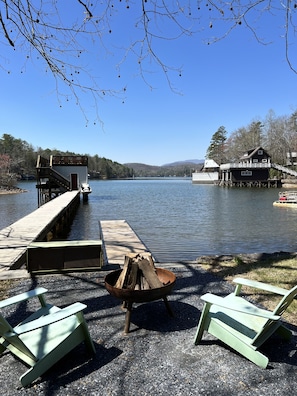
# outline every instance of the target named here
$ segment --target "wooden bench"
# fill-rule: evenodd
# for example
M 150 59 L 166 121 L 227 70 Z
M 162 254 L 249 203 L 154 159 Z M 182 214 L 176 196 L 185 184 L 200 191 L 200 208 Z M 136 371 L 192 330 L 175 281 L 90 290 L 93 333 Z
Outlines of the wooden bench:
M 102 248 L 102 240 L 80 240 L 78 241 L 62 241 L 40 242 L 34 242 L 29 245 L 27 249 L 27 268 L 28 272 L 49 272 L 79 270 L 101 269 L 103 263 Z

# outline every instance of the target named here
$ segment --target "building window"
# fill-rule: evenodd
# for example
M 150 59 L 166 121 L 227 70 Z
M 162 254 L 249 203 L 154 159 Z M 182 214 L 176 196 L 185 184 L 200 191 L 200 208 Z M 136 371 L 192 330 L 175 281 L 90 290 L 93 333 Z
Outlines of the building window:
M 262 150 L 258 150 L 258 155 L 263 155 L 263 150 L 261 149 Z
M 248 170 L 243 170 L 245 171 L 241 171 L 241 176 L 246 176 L 244 177 L 248 176 L 252 176 L 252 171 Z
M 256 159 L 255 157 L 253 160 L 253 163 L 257 163 L 258 161 L 257 157 Z

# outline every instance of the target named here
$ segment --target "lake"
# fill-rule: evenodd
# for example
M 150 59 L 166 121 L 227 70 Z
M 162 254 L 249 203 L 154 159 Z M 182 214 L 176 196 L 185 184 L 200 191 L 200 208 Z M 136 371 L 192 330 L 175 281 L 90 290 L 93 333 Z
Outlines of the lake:
M 67 239 L 99 239 L 99 220 L 126 220 L 159 262 L 194 260 L 201 255 L 246 253 L 286 251 L 297 252 L 296 228 L 297 220 L 297 209 L 273 207 L 272 202 L 278 198 L 278 189 L 225 188 L 211 185 L 193 185 L 190 178 L 172 178 L 168 179 L 151 179 L 90 181 L 92 192 L 87 203 L 81 202 Z M 37 193 L 34 182 L 22 182 L 17 186 L 27 189 L 28 193 L 12 195 L 0 195 L 0 208 L 1 212 L 0 229 L 14 222 L 37 208 Z

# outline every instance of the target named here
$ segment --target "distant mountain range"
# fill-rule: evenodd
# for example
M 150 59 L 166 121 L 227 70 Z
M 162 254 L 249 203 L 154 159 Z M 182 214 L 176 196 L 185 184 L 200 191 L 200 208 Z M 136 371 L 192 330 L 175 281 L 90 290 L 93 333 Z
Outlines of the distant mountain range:
M 203 164 L 204 162 L 204 160 L 198 159 L 189 159 L 191 160 L 177 161 L 175 162 L 162 165 L 163 166 L 173 166 L 189 164 Z
M 141 163 L 128 163 L 122 164 L 125 166 L 133 170 L 134 176 L 139 177 L 161 177 L 180 176 L 184 177 L 185 176 L 191 176 L 193 171 L 201 169 L 203 164 L 204 164 L 204 160 L 187 160 L 183 161 L 177 161 L 173 163 L 163 164 L 165 165 L 159 166 L 149 165 Z

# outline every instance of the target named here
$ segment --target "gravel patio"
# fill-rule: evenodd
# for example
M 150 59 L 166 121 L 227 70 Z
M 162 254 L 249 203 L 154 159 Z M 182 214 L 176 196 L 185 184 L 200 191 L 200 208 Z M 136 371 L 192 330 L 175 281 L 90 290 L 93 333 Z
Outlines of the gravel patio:
M 297 363 L 296 328 L 289 326 L 294 332 L 294 336 L 287 344 L 274 335 L 261 350 L 269 357 L 270 365 L 266 370 L 260 369 L 252 363 L 230 350 L 207 334 L 200 345 L 195 346 L 193 341 L 202 306 L 201 295 L 207 292 L 224 295 L 234 289 L 232 285 L 203 270 L 193 263 L 169 263 L 164 267 L 174 272 L 177 278 L 175 287 L 168 299 L 175 316 L 170 318 L 163 300 L 135 305 L 132 312 L 130 334 L 123 335 L 125 313 L 122 309 L 122 303 L 107 292 L 104 285 L 105 275 L 117 267 L 108 267 L 101 271 L 83 273 L 79 272 L 55 275 L 43 275 L 17 281 L 10 291 L 11 296 L 39 286 L 48 288 L 47 300 L 61 307 L 77 301 L 87 304 L 85 315 L 96 350 L 95 359 L 90 359 L 82 345 L 75 349 L 27 389 L 20 388 L 19 377 L 27 368 L 6 351 L 1 357 L 1 376 L 0 381 L 1 393 L 8 396 L 23 395 L 72 395 L 134 396 L 147 395 L 173 396 L 194 395 L 245 395 L 243 396 L 296 394 Z M 34 306 L 24 303 L 17 310 L 13 307 L 5 310 L 12 324 L 23 318 Z

